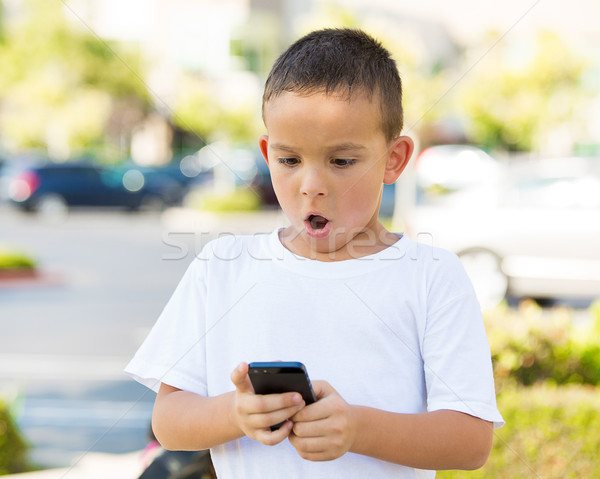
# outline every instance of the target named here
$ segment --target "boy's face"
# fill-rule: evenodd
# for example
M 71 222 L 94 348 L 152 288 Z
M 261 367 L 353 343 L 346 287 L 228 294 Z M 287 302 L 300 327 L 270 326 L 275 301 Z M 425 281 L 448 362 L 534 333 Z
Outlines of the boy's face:
M 412 152 L 412 141 L 405 136 L 387 142 L 382 130 L 379 104 L 366 95 L 354 93 L 351 99 L 333 94 L 316 93 L 309 96 L 286 92 L 265 103 L 264 116 L 269 136 L 260 137 L 260 148 L 269 166 L 274 189 L 280 204 L 291 224 L 281 235 L 282 243 L 293 252 L 302 256 L 327 261 L 348 259 L 375 253 L 398 240 L 377 221 L 383 183 L 394 183 L 406 165 Z

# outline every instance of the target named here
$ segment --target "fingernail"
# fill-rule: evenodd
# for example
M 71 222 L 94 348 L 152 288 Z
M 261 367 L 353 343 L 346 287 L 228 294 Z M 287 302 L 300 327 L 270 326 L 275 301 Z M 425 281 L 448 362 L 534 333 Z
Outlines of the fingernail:
M 294 403 L 299 405 L 300 404 L 303 402 L 302 396 L 300 395 L 294 395 L 293 399 Z

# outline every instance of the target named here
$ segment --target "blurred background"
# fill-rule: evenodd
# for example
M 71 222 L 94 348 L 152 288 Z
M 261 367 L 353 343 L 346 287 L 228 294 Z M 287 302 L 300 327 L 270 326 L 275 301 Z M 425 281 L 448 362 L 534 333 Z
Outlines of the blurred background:
M 498 431 L 495 449 L 481 477 L 594 477 L 600 445 L 598 421 L 600 370 L 600 117 L 600 5 L 596 0 L 474 2 L 354 0 L 0 0 L 0 475 L 34 469 L 65 468 L 70 477 L 94 477 L 85 465 L 98 471 L 121 459 L 115 477 L 137 477 L 144 465 L 141 451 L 152 442 L 147 435 L 154 396 L 122 375 L 122 369 L 152 325 L 192 258 L 207 241 L 221 234 L 267 232 L 287 223 L 277 206 L 267 168 L 257 149 L 257 137 L 265 132 L 260 113 L 263 83 L 273 61 L 292 41 L 311 30 L 326 27 L 360 27 L 380 39 L 395 57 L 404 83 L 405 131 L 418 144 L 412 164 L 398 182 L 383 189 L 381 219 L 389 228 L 458 253 L 473 281 L 487 321 L 501 409 L 510 423 Z M 440 477 L 463 477 L 458 473 L 441 473 Z

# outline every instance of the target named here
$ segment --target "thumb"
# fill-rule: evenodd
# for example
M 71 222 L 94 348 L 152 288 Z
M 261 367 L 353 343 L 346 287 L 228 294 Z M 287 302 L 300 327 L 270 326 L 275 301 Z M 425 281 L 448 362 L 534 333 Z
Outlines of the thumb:
M 317 400 L 336 392 L 334 388 L 326 381 L 320 380 L 311 381 L 313 391 Z
M 248 363 L 240 363 L 232 372 L 230 378 L 237 390 L 242 393 L 254 393 L 254 388 L 253 390 L 252 384 L 248 375 Z

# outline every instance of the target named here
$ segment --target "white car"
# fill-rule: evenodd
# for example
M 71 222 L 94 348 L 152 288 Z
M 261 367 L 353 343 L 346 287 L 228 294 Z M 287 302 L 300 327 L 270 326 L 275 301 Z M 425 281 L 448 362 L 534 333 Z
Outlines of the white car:
M 504 177 L 495 182 L 449 194 L 417 206 L 410 230 L 419 241 L 450 249 L 460 256 L 473 282 L 483 308 L 492 307 L 508 294 L 515 297 L 592 299 L 600 296 L 600 158 L 563 158 L 515 165 L 508 168 Z

